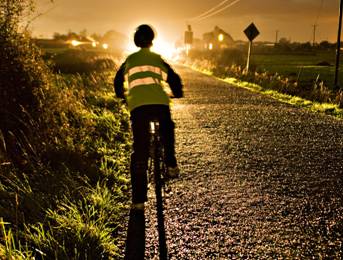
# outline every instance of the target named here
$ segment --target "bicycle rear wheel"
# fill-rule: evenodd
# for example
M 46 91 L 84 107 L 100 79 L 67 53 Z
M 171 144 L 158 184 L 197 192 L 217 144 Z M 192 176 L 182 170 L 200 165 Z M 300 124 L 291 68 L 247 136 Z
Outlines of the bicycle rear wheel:
M 164 212 L 162 191 L 163 185 L 162 174 L 165 169 L 163 158 L 163 155 L 160 142 L 157 142 L 155 146 L 154 157 L 154 175 L 155 183 L 156 205 L 157 212 L 158 230 L 159 244 L 160 254 L 160 260 L 164 260 L 168 259 L 168 253 L 166 239 Z

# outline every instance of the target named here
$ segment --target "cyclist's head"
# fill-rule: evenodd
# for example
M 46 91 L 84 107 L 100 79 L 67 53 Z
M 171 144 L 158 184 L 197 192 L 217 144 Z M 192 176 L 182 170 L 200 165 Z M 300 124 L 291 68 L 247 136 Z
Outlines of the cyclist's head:
M 137 47 L 144 48 L 148 48 L 152 46 L 152 42 L 155 36 L 154 30 L 148 25 L 144 24 L 139 26 L 138 26 L 135 32 L 134 37 L 134 42 Z

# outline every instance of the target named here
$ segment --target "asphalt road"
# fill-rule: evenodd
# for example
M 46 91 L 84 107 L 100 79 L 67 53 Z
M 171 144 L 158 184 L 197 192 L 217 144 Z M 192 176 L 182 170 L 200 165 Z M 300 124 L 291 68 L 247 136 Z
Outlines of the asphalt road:
M 166 211 L 168 243 L 171 259 L 342 259 L 343 255 L 342 235 L 343 229 L 343 121 L 325 115 L 313 113 L 231 85 L 183 67 L 176 67 L 185 84 L 185 98 L 174 101 L 172 112 L 176 125 L 177 155 L 182 177 L 170 185 L 173 192 L 167 200 Z M 146 252 L 146 259 L 157 259 L 157 242 L 155 223 L 154 206 L 150 204 L 146 212 L 147 223 Z

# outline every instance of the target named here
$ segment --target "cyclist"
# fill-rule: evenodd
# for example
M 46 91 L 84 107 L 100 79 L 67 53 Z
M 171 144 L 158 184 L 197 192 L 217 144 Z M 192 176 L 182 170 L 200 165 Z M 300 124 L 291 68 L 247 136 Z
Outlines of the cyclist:
M 181 78 L 161 56 L 151 51 L 152 43 L 155 36 L 154 30 L 149 25 L 143 24 L 136 29 L 134 36 L 134 43 L 140 50 L 128 56 L 117 72 L 114 81 L 114 87 L 116 96 L 123 99 L 127 102 L 131 117 L 131 124 L 133 135 L 133 152 L 131 156 L 131 176 L 133 209 L 144 209 L 144 202 L 147 201 L 147 178 L 148 156 L 147 148 L 149 145 L 149 123 L 151 119 L 155 119 L 159 120 L 161 133 L 164 141 L 167 172 L 169 178 L 176 178 L 179 174 L 175 153 L 174 123 L 172 120 L 169 106 L 170 100 L 168 94 L 163 90 L 162 81 L 166 81 L 170 88 L 174 97 L 179 98 L 183 96 L 182 83 Z M 127 92 L 124 86 L 125 80 L 128 84 Z

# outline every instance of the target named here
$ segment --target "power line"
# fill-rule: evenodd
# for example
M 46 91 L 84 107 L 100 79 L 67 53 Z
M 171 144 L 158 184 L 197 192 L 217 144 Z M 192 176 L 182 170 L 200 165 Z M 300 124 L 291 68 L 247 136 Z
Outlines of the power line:
M 313 24 L 317 25 L 319 18 L 321 14 L 323 8 L 324 0 L 321 0 L 321 2 L 320 7 L 319 7 L 317 16 L 315 20 L 315 23 Z
M 321 1 L 318 11 L 315 21 L 313 25 L 313 34 L 312 45 L 314 46 L 316 42 L 316 33 L 318 25 L 318 21 L 321 14 L 323 8 L 324 0 L 321 0 Z
M 236 0 L 230 3 L 219 9 L 216 9 L 219 7 L 225 4 L 228 0 L 225 0 L 223 1 L 214 7 L 203 13 L 195 17 L 190 19 L 189 21 L 199 22 L 203 20 L 211 17 L 223 11 L 237 3 L 242 0 Z
M 210 14 L 204 17 L 203 17 L 199 20 L 197 21 L 201 21 L 203 20 L 211 17 L 223 11 L 232 6 L 241 1 L 242 0 L 236 0 L 231 3 L 218 10 L 217 11 Z
M 211 12 L 216 10 L 214 9 L 216 9 L 221 6 L 225 4 L 227 2 L 231 0 L 225 0 L 221 2 L 220 3 L 213 7 L 201 14 L 190 19 L 188 20 L 191 21 L 197 20 L 203 17 L 204 16 L 208 15 Z
M 314 24 L 313 27 L 313 38 L 312 45 L 315 46 L 316 42 L 316 32 L 318 25 L 319 24 Z
M 279 30 L 274 31 L 276 32 L 275 39 L 275 43 L 276 45 L 279 41 Z

